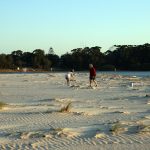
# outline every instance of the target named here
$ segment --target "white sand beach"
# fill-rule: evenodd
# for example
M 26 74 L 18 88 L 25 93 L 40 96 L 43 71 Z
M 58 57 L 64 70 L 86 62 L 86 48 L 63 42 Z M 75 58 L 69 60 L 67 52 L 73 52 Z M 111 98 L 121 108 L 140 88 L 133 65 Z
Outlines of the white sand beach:
M 72 82 L 70 87 L 66 86 L 65 73 L 35 73 L 33 74 L 0 74 L 0 102 L 8 104 L 0 107 L 0 150 L 61 150 L 129 150 L 150 150 L 150 77 L 145 77 L 127 76 L 108 74 L 98 74 L 97 77 L 98 87 L 94 88 L 89 88 L 88 73 L 76 73 L 76 81 Z M 69 108 L 65 112 L 65 107 L 70 103 Z

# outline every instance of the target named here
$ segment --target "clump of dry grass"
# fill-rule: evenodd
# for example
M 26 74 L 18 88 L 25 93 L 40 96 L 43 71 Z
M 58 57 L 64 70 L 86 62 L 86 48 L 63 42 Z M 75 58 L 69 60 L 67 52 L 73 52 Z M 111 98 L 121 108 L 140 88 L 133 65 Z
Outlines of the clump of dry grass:
M 150 125 L 147 125 L 142 124 L 138 125 L 137 129 L 138 131 L 138 133 L 150 133 Z
M 51 134 L 55 136 L 55 135 L 62 136 L 63 136 L 63 128 L 53 128 L 51 132 Z
M 7 105 L 6 103 L 2 102 L 0 102 L 0 109 L 1 109 Z
M 105 138 L 106 136 L 106 134 L 104 133 L 97 133 L 95 136 L 96 140 L 97 139 Z
M 67 105 L 62 107 L 59 112 L 69 112 L 71 108 L 71 104 L 73 103 L 69 102 Z
M 123 124 L 117 123 L 115 124 L 114 124 L 110 130 L 111 133 L 112 131 L 112 134 L 118 134 L 126 131 L 126 128 L 121 125 Z
M 150 94 L 149 96 L 147 93 L 145 97 L 150 97 Z

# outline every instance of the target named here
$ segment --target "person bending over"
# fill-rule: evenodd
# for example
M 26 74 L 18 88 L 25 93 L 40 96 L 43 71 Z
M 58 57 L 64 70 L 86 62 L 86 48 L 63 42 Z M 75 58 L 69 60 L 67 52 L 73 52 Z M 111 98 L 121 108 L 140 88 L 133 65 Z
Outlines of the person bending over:
M 67 85 L 70 86 L 70 81 L 75 81 L 74 72 L 74 70 L 72 70 L 65 75 L 66 82 L 67 80 Z

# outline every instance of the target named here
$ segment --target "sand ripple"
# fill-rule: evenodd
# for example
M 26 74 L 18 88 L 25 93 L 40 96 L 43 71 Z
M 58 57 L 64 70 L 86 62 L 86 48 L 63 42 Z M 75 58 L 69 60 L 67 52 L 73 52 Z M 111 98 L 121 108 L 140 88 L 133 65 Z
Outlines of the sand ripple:
M 5 109 L 0 109 L 0 150 L 19 150 L 17 149 L 24 150 L 50 150 L 48 149 L 57 150 L 74 150 L 79 149 L 83 150 L 87 149 L 96 150 L 125 150 L 129 149 L 133 150 L 136 149 L 149 150 L 150 144 L 150 120 L 149 99 L 150 87 L 149 89 L 150 82 L 149 78 L 143 78 L 115 75 L 100 74 L 97 79 L 99 86 L 93 89 L 88 86 L 88 73 L 79 73 L 76 82 L 72 82 L 70 87 L 66 86 L 64 77 L 64 73 L 53 74 L 30 74 L 21 75 L 17 74 L 9 75 L 2 75 L 0 81 L 1 84 L 0 99 L 9 104 Z M 67 105 L 67 103 L 73 104 L 69 111 L 60 111 L 62 107 Z

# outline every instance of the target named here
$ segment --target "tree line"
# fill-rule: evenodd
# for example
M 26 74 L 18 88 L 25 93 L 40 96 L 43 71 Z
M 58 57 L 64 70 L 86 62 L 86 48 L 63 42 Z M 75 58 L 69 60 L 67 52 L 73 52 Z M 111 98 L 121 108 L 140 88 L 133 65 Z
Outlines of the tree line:
M 64 70 L 70 69 L 81 70 L 87 70 L 88 68 L 88 64 L 91 63 L 95 66 L 97 70 L 150 70 L 150 44 L 146 43 L 147 44 L 139 45 L 114 45 L 114 50 L 107 50 L 105 53 L 101 52 L 101 47 L 97 46 L 93 47 L 77 48 L 70 51 L 60 56 L 54 53 L 54 52 L 53 48 L 50 48 L 48 53 L 46 54 L 44 50 L 40 49 L 37 49 L 32 52 L 23 52 L 22 50 L 18 50 L 14 51 L 10 54 L 0 54 L 0 69 L 16 69 L 17 67 L 22 68 L 29 68 L 45 70 L 50 70 L 50 68 L 52 68 Z

